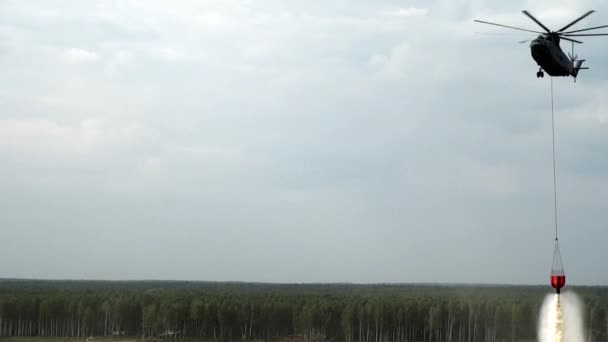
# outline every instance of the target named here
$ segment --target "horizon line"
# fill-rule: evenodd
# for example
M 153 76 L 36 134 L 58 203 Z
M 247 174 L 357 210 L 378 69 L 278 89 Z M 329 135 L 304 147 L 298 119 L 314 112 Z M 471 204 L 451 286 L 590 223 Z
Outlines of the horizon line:
M 490 287 L 526 287 L 549 286 L 546 284 L 524 284 L 472 282 L 468 283 L 460 282 L 338 282 L 334 281 L 326 282 L 273 282 L 257 281 L 235 280 L 195 280 L 173 279 L 108 279 L 82 278 L 78 279 L 74 278 L 32 278 L 0 277 L 0 282 L 9 281 L 31 281 L 68 282 L 118 282 L 116 283 L 155 282 L 194 283 L 236 284 L 274 285 L 339 285 L 362 286 L 456 286 L 471 287 L 475 286 Z M 608 285 L 569 284 L 568 286 L 575 287 L 608 287 Z

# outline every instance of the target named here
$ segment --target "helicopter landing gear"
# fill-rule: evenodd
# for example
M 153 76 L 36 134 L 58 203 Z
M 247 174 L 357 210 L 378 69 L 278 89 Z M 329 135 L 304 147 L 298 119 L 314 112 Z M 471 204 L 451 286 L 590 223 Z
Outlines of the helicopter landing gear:
M 539 70 L 536 74 L 537 78 L 543 78 L 544 76 L 544 72 L 541 70 L 543 69 Z

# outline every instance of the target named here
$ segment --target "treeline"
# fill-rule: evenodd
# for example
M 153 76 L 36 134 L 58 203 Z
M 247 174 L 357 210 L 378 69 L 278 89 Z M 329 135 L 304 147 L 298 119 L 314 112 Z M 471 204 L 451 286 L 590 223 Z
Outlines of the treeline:
M 135 336 L 145 338 L 190 338 L 219 341 L 256 340 L 271 340 L 278 337 L 297 336 L 310 340 L 334 340 L 350 342 L 507 342 L 536 339 L 536 326 L 541 303 L 548 290 L 544 287 L 532 287 L 400 285 L 282 285 L 234 283 L 152 282 L 96 282 L 0 280 L 0 337 L 29 336 L 78 338 L 90 336 Z M 608 291 L 603 288 L 577 288 L 577 292 L 586 303 L 588 338 L 595 341 L 608 339 Z

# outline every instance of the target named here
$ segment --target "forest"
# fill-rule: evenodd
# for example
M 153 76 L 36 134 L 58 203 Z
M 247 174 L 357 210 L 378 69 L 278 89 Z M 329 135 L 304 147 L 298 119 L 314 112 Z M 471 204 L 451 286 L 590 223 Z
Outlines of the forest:
M 360 285 L 352 284 L 273 284 L 226 282 L 146 281 L 61 281 L 0 279 L 0 337 L 44 337 L 83 338 L 91 336 L 106 337 L 132 337 L 150 340 L 163 339 L 185 339 L 207 341 L 271 340 L 286 338 L 297 338 L 309 341 L 379 342 L 507 342 L 535 340 L 537 319 L 542 299 L 552 290 L 546 286 L 399 284 Z M 604 341 L 608 339 L 608 287 L 570 287 L 584 303 L 586 332 L 588 341 Z

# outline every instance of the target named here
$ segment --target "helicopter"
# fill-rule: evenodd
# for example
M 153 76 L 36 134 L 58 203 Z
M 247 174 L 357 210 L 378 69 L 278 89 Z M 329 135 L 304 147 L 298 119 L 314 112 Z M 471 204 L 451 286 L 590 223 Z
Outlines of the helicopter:
M 607 36 L 608 33 L 579 33 L 608 27 L 608 25 L 604 25 L 576 30 L 565 31 L 594 12 L 593 10 L 587 12 L 557 31 L 551 31 L 528 11 L 525 10 L 521 12 L 528 17 L 541 27 L 545 32 L 526 29 L 478 20 L 474 20 L 475 22 L 540 34 L 537 38 L 532 40 L 530 44 L 531 56 L 539 66 L 539 70 L 536 74 L 537 78 L 543 78 L 545 72 L 551 76 L 572 76 L 575 81 L 579 71 L 588 68 L 581 66 L 586 59 L 579 59 L 574 54 L 574 43 L 582 44 L 583 42 L 569 37 L 597 36 Z M 560 40 L 570 41 L 572 44 L 572 53 L 567 56 L 560 47 Z M 518 43 L 525 43 L 530 40 L 526 40 Z

